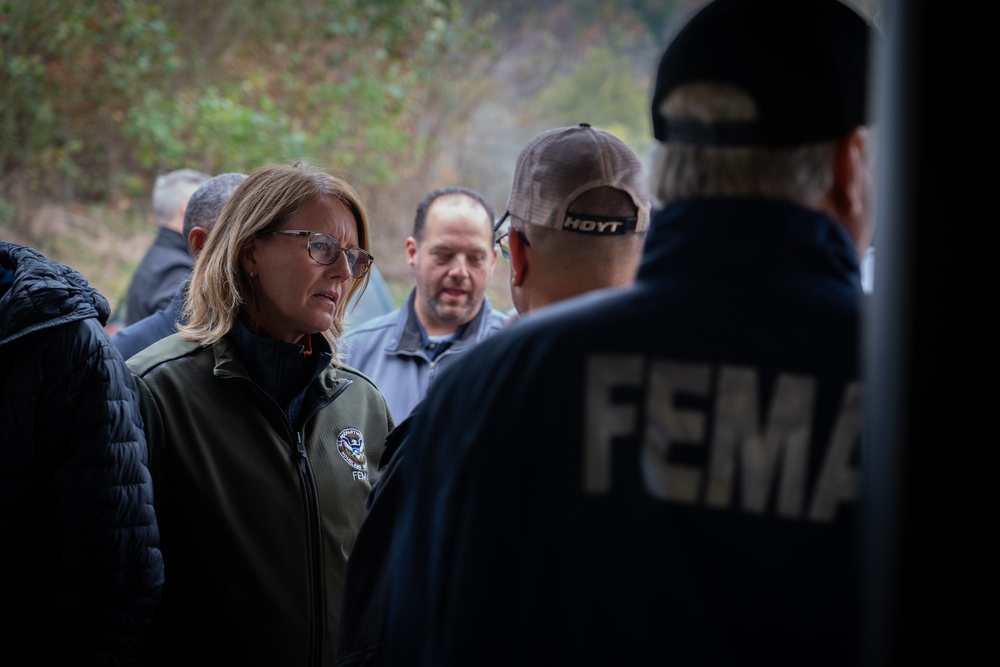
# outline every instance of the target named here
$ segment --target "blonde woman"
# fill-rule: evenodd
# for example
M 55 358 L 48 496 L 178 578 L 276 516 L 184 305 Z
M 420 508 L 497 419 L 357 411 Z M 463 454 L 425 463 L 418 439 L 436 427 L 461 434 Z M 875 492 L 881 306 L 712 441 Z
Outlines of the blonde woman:
M 341 179 L 307 164 L 271 165 L 252 173 L 233 193 L 197 260 L 185 306 L 188 324 L 129 360 L 140 387 L 166 574 L 163 598 L 144 650 L 146 664 L 177 664 L 194 659 L 204 664 L 322 665 L 334 662 L 344 566 L 363 516 L 385 437 L 394 424 L 384 398 L 366 377 L 338 361 L 345 308 L 354 292 L 364 287 L 372 261 L 367 213 L 354 189 Z

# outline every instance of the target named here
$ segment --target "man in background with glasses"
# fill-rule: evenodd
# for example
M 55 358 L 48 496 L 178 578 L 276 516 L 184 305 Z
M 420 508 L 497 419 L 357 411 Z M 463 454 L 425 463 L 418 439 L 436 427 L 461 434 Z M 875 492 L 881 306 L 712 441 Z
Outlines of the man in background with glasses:
M 497 253 L 492 236 L 493 210 L 480 193 L 468 188 L 454 186 L 437 189 L 426 195 L 417 207 L 412 235 L 406 241 L 406 256 L 415 278 L 416 285 L 402 308 L 373 319 L 346 334 L 344 350 L 345 362 L 370 377 L 385 397 L 397 422 L 402 422 L 422 398 L 436 374 L 459 359 L 461 353 L 497 332 L 507 319 L 503 312 L 492 308 L 486 290 L 495 267 Z
M 627 286 L 633 282 L 641 257 L 651 211 L 640 158 L 630 147 L 613 134 L 582 124 L 541 132 L 526 145 L 519 156 L 506 212 L 494 225 L 502 255 L 510 260 L 510 285 L 512 300 L 519 314 L 597 289 Z

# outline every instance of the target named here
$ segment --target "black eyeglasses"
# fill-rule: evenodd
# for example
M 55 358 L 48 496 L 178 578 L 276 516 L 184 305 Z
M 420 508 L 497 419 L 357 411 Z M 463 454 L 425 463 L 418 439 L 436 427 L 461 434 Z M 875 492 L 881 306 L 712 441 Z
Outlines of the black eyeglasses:
M 498 242 L 501 237 L 497 237 L 496 234 L 501 228 L 504 222 L 510 218 L 510 214 L 509 211 L 505 211 L 501 217 L 495 222 L 493 226 L 494 242 Z M 506 231 L 505 233 L 502 235 L 506 235 Z
M 324 265 L 329 265 L 336 262 L 342 251 L 347 259 L 351 276 L 355 278 L 363 278 L 374 261 L 374 257 L 363 249 L 357 248 L 344 249 L 340 241 L 329 235 L 316 232 L 300 230 L 282 230 L 278 231 L 261 232 L 260 236 L 270 235 L 303 236 L 307 237 L 307 250 L 310 257 L 315 261 Z
M 493 231 L 495 239 L 494 243 L 498 245 L 501 253 L 504 258 L 510 260 L 509 247 L 509 234 L 512 229 L 518 235 L 525 246 L 530 246 L 528 239 L 522 231 L 510 224 L 503 231 L 500 236 L 496 236 L 503 226 L 503 223 L 511 217 L 509 211 L 505 211 L 503 215 L 497 220 L 493 227 Z

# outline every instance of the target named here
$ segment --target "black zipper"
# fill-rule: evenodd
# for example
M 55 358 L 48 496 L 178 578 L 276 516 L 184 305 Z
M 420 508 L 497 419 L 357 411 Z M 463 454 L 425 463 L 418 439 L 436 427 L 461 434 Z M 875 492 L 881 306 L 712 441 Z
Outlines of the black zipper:
M 322 409 L 330 404 L 354 382 L 347 379 L 343 386 L 327 400 L 317 402 L 312 410 L 304 419 L 301 431 L 294 430 L 285 413 L 272 397 L 250 378 L 229 374 L 218 375 L 219 379 L 234 379 L 246 381 L 252 385 L 276 407 L 281 415 L 289 435 L 294 435 L 295 445 L 298 456 L 299 471 L 306 491 L 308 516 L 310 528 L 310 550 L 312 555 L 310 573 L 310 580 L 314 582 L 313 588 L 314 621 L 312 635 L 314 639 L 311 653 L 315 656 L 314 664 L 320 667 L 323 663 L 323 638 L 326 612 L 322 585 L 319 510 L 313 480 L 308 465 L 308 459 L 303 440 L 305 425 Z

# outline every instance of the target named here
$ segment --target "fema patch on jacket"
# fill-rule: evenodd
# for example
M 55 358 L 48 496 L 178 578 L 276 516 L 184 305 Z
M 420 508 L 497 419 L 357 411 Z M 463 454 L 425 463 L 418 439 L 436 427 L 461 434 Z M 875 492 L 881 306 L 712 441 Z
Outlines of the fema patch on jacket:
M 337 439 L 337 444 L 339 452 L 346 462 L 353 468 L 360 471 L 367 471 L 367 459 L 362 432 L 355 428 L 349 428 L 340 432 Z

